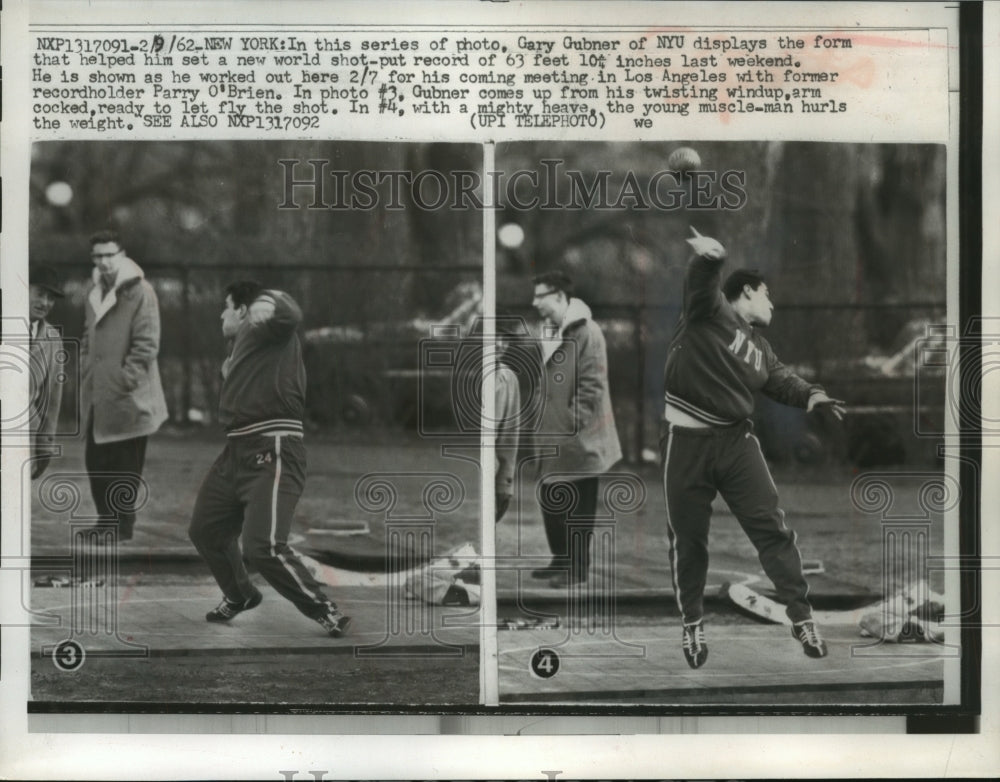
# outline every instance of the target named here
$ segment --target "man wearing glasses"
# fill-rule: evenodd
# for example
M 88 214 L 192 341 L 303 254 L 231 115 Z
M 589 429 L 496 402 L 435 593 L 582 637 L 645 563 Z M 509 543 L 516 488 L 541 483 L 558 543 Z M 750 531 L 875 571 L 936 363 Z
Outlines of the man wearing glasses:
M 139 266 L 127 256 L 116 233 L 102 230 L 91 237 L 92 281 L 85 299 L 85 322 L 81 350 L 81 407 L 86 429 L 85 461 L 100 526 L 118 524 L 118 540 L 131 540 L 136 519 L 135 503 L 138 498 L 148 436 L 156 432 L 168 416 L 157 363 L 160 337 L 160 324 L 157 296 Z
M 532 578 L 549 579 L 550 587 L 561 588 L 587 581 L 590 561 L 590 545 L 597 502 L 598 476 L 608 471 L 622 456 L 610 399 L 605 338 L 600 327 L 592 320 L 590 308 L 575 296 L 573 282 L 565 272 L 553 271 L 535 277 L 533 306 L 544 321 L 541 341 L 544 378 L 540 391 L 544 396 L 536 442 L 543 447 L 539 461 L 540 499 L 546 535 L 553 556 L 550 565 L 532 571 Z

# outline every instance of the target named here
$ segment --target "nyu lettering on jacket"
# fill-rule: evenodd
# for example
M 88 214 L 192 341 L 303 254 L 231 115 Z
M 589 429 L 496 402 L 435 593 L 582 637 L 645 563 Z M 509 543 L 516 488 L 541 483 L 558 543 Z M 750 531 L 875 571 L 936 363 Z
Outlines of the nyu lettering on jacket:
M 302 319 L 301 309 L 289 295 L 281 291 L 267 290 L 257 300 L 271 300 L 275 308 L 273 316 L 260 324 L 253 325 L 246 319 L 235 337 L 230 354 L 223 364 L 223 379 L 219 411 L 220 421 L 229 435 L 238 435 L 280 431 L 301 433 L 304 414 L 306 379 L 301 346 L 296 331 Z
M 610 398 L 606 344 L 601 328 L 592 320 L 590 308 L 580 299 L 571 298 L 559 332 L 552 339 L 543 339 L 544 379 L 541 391 L 545 396 L 535 444 L 542 448 L 558 448 L 558 454 L 540 459 L 539 468 L 541 480 L 574 480 L 567 473 L 575 474 L 577 478 L 603 474 L 623 457 Z
M 734 311 L 721 290 L 721 271 L 724 260 L 697 256 L 690 262 L 686 276 L 682 317 L 670 347 L 664 371 L 665 401 L 698 420 L 713 426 L 730 425 L 751 417 L 754 407 L 754 392 L 759 391 L 781 403 L 804 408 L 812 391 L 822 389 L 801 379 L 779 361 L 767 340 Z
M 157 431 L 168 415 L 157 362 L 160 339 L 160 323 L 157 298 L 151 285 L 145 279 L 141 269 L 132 259 L 124 258 L 113 287 L 102 300 L 99 271 L 95 268 L 85 303 L 85 325 L 81 349 L 81 401 L 84 418 L 93 415 L 94 441 L 100 444 L 150 435 Z

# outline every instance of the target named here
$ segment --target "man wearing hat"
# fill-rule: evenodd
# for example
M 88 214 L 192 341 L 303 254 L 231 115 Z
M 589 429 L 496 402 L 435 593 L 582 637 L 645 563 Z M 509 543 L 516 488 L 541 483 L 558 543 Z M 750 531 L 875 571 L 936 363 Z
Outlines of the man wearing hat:
M 39 265 L 29 268 L 30 369 L 29 373 L 31 450 L 32 461 L 31 478 L 36 479 L 44 473 L 55 450 L 54 442 L 62 400 L 62 383 L 59 358 L 63 346 L 61 330 L 48 323 L 46 319 L 57 299 L 64 296 L 61 283 L 55 270 L 48 266 Z
M 127 256 L 117 234 L 111 231 L 101 231 L 91 237 L 92 282 L 85 299 L 85 321 L 81 352 L 81 410 L 86 429 L 85 460 L 95 505 L 102 524 L 118 523 L 118 540 L 131 540 L 136 517 L 135 502 L 139 495 L 148 436 L 156 432 L 168 415 L 158 367 L 160 322 L 157 297 L 141 268 Z M 116 491 L 123 483 L 128 491 Z

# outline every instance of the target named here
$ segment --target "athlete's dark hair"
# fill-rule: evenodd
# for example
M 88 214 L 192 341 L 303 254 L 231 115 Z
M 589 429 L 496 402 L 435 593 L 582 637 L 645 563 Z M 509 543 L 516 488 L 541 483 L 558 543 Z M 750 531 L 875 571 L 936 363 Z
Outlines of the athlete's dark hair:
M 542 284 L 547 285 L 556 290 L 563 292 L 567 298 L 571 298 L 574 293 L 574 282 L 566 272 L 559 270 L 554 270 L 537 275 L 534 279 L 534 284 L 538 285 Z
M 259 282 L 252 280 L 241 280 L 230 283 L 226 288 L 225 293 L 232 297 L 234 309 L 244 305 L 249 307 L 262 291 L 263 287 Z
M 119 248 L 123 250 L 123 247 L 119 236 L 117 232 L 111 229 L 103 229 L 92 234 L 89 240 L 92 246 L 99 243 L 109 243 L 113 242 L 118 244 Z
M 765 282 L 763 275 L 757 269 L 738 269 L 730 274 L 723 284 L 722 289 L 727 301 L 733 301 L 739 298 L 743 291 L 745 285 L 750 285 L 752 290 L 757 290 L 761 284 Z

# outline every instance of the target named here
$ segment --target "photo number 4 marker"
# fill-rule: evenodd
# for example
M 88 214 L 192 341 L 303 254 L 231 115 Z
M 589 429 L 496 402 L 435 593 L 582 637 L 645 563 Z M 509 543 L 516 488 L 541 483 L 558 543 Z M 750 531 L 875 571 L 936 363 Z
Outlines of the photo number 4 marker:
M 530 661 L 530 667 L 532 674 L 540 678 L 546 679 L 554 677 L 558 671 L 560 666 L 560 661 L 556 652 L 551 649 L 545 648 L 540 648 L 532 657 Z

